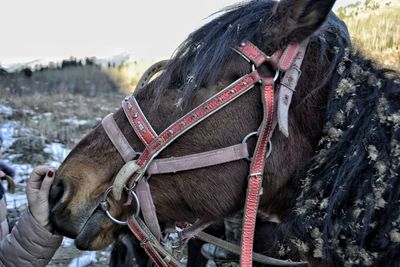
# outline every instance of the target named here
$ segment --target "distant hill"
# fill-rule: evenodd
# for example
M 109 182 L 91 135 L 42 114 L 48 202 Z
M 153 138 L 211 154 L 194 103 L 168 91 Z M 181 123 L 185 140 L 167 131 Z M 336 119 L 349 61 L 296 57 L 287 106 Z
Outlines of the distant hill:
M 387 67 L 393 68 L 400 71 L 400 0 L 381 1 L 368 0 L 364 2 L 361 2 L 337 9 L 336 14 L 345 21 L 351 34 L 352 40 L 356 47 L 360 48 L 363 52 L 380 63 Z
M 16 72 L 20 71 L 24 69 L 30 69 L 34 71 L 46 68 L 50 68 L 54 69 L 62 66 L 64 62 L 74 62 L 78 65 L 85 65 L 88 63 L 92 65 L 96 65 L 100 66 L 104 68 L 111 67 L 117 67 L 122 66 L 130 62 L 133 62 L 132 55 L 126 53 L 122 53 L 110 57 L 100 58 L 93 57 L 77 58 L 72 56 L 68 59 L 35 59 L 30 61 L 7 64 L 2 66 L 0 62 L 0 69 L 6 70 L 9 73 Z
M 93 64 L 79 64 L 74 61 L 63 61 L 61 66 L 55 68 L 45 67 L 38 70 L 33 70 L 29 68 L 21 69 L 20 71 L 9 73 L 4 70 L 0 70 L 0 91 L 2 95 L 6 94 L 11 95 L 20 95 L 44 94 L 48 95 L 57 94 L 78 94 L 92 97 L 97 95 L 106 93 L 110 94 L 119 91 L 119 87 L 108 74 L 104 72 L 100 66 Z

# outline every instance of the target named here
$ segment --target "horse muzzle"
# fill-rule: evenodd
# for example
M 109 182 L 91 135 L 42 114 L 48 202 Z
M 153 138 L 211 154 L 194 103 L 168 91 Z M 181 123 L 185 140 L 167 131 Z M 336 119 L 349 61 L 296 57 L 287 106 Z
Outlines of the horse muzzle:
M 79 208 L 71 210 L 71 188 L 65 179 L 59 179 L 51 188 L 49 197 L 50 215 L 49 219 L 53 227 L 56 232 L 70 238 L 76 238 L 86 226 L 86 225 L 91 218 L 97 211 L 101 211 L 99 205 L 102 198 L 98 198 L 88 203 L 84 206 L 80 206 Z M 101 220 L 97 220 L 98 224 Z

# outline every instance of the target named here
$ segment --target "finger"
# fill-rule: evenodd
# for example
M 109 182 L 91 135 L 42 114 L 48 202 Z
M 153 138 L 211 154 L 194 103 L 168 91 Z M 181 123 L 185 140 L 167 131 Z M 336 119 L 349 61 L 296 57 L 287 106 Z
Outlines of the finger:
M 46 174 L 50 167 L 46 166 L 37 166 L 32 172 L 27 184 L 28 188 L 35 191 L 39 191 L 41 187 L 42 182 Z
M 55 170 L 52 170 L 52 169 L 48 171 L 42 183 L 40 190 L 40 194 L 47 199 L 47 197 L 49 194 L 50 189 L 52 184 L 54 180 L 54 178 Z
M 36 182 L 42 180 L 42 177 L 45 176 L 45 175 L 49 169 L 49 167 L 47 166 L 39 166 L 35 168 L 34 169 L 30 176 L 30 182 Z

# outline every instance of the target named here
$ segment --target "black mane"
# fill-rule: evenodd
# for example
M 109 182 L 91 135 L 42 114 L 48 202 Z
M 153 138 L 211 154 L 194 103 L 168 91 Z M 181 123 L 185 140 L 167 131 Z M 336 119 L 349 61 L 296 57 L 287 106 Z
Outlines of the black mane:
M 218 16 L 199 29 L 194 32 L 179 46 L 174 55 L 170 60 L 165 71 L 157 81 L 154 93 L 157 99 L 163 94 L 164 90 L 171 89 L 180 89 L 183 93 L 185 99 L 189 98 L 194 91 L 202 86 L 207 82 L 213 82 L 219 76 L 224 65 L 232 55 L 233 51 L 230 49 L 244 40 L 250 40 L 256 43 L 260 42 L 262 29 L 266 19 L 270 16 L 273 7 L 277 2 L 269 0 L 266 1 L 251 1 L 232 6 L 214 14 Z
M 336 86 L 332 88 L 328 103 L 327 118 L 324 131 L 325 135 L 320 142 L 320 149 L 303 183 L 303 191 L 297 201 L 295 214 L 289 227 L 300 240 L 295 241 L 303 251 L 318 260 L 330 262 L 330 266 L 370 266 L 381 260 L 399 258 L 400 240 L 400 97 L 399 75 L 392 71 L 379 69 L 370 61 L 366 60 L 359 54 L 348 49 L 332 78 L 333 82 Z M 388 266 L 394 266 L 387 262 Z
M 160 98 L 164 95 L 165 90 L 172 89 L 179 89 L 182 93 L 184 106 L 190 103 L 189 100 L 195 91 L 210 84 L 214 84 L 233 54 L 232 48 L 244 40 L 250 40 L 268 54 L 282 48 L 264 35 L 270 27 L 274 27 L 270 20 L 276 1 L 270 0 L 252 0 L 235 5 L 215 13 L 217 17 L 191 34 L 178 48 L 160 77 L 155 80 L 151 90 L 146 89 L 146 94 L 151 94 L 154 101 L 154 109 L 158 106 Z M 329 80 L 344 52 L 344 48 L 350 46 L 350 38 L 347 28 L 344 23 L 331 13 L 328 20 L 311 39 L 311 43 L 316 43 L 320 51 L 321 61 L 329 56 L 332 63 L 324 81 L 320 81 L 316 86 L 323 87 Z M 332 46 L 340 47 L 340 52 L 332 54 Z

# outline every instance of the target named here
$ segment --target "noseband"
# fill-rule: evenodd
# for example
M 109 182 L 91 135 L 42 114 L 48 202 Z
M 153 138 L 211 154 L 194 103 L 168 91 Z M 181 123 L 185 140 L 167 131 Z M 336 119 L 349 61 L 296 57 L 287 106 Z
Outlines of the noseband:
M 272 150 L 271 138 L 277 125 L 284 135 L 288 137 L 288 113 L 293 93 L 301 74 L 300 70 L 308 44 L 308 39 L 299 44 L 291 44 L 284 50 L 275 52 L 272 56 L 268 56 L 250 42 L 244 42 L 234 50 L 252 65 L 252 71 L 226 87 L 175 122 L 161 133 L 157 134 L 145 116 L 134 96 L 126 97 L 122 102 L 122 107 L 128 120 L 136 134 L 145 146 L 144 152 L 138 153 L 131 147 L 114 120 L 112 114 L 103 119 L 102 124 L 108 136 L 126 163 L 121 169 L 116 177 L 113 186 L 108 189 L 101 205 L 106 214 L 115 222 L 121 224 L 127 224 L 152 260 L 159 266 L 180 266 L 179 262 L 172 258 L 159 243 L 161 233 L 149 187 L 148 180 L 152 174 L 172 173 L 211 166 L 243 159 L 250 159 L 250 169 L 244 214 L 241 250 L 241 266 L 252 266 L 253 256 L 253 239 L 259 198 L 262 193 L 262 183 L 265 161 Z M 256 85 L 260 85 L 264 112 L 262 124 L 256 133 L 252 133 L 245 137 L 242 144 L 186 156 L 163 159 L 154 159 L 175 140 L 207 118 L 252 89 Z M 113 197 L 119 200 L 124 189 L 128 191 L 128 199 L 136 202 L 136 213 L 125 222 L 113 218 L 108 210 L 107 195 L 112 191 Z M 247 148 L 246 141 L 250 135 L 258 135 L 257 144 L 251 160 Z M 259 67 L 268 62 L 275 70 L 275 77 L 264 77 L 259 72 Z M 305 264 L 276 260 L 272 264 L 283 266 Z M 275 93 L 275 83 L 278 79 L 281 72 L 286 74 L 281 78 L 279 89 Z M 140 206 L 146 224 L 138 217 Z M 158 66 L 152 72 L 156 72 L 163 68 Z

